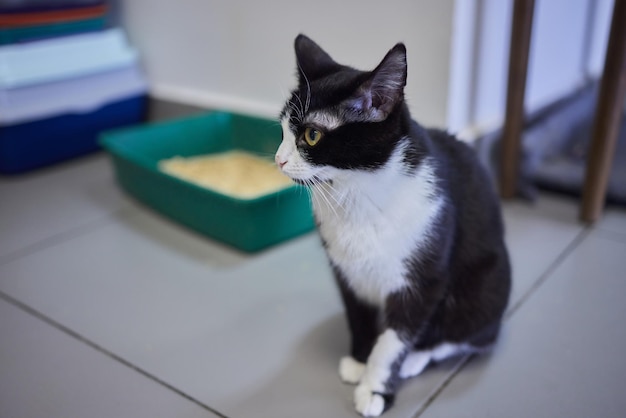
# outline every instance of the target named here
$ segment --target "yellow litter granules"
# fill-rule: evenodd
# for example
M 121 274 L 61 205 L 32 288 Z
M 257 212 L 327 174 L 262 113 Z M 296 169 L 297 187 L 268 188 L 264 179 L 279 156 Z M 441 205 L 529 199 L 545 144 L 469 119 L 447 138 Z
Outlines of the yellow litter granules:
M 228 151 L 230 152 L 197 156 L 184 158 L 179 156 L 159 161 L 159 169 L 164 172 L 190 182 L 223 194 L 242 199 L 251 199 L 283 189 L 293 184 L 289 178 L 280 172 L 274 163 L 246 152 L 240 151 Z

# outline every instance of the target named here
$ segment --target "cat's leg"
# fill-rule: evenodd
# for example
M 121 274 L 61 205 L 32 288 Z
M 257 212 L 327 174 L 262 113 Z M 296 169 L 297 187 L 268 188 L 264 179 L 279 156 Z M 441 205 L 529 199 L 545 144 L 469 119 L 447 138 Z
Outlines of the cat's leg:
M 357 412 L 364 416 L 379 416 L 392 405 L 398 385 L 401 380 L 401 370 L 408 356 L 413 350 L 417 342 L 428 328 L 428 319 L 432 317 L 437 301 L 441 298 L 444 291 L 444 282 L 436 279 L 428 282 L 424 280 L 419 293 L 405 289 L 399 291 L 387 297 L 383 320 L 384 331 L 379 335 L 367 361 L 365 371 L 361 380 L 354 393 L 354 399 Z M 417 357 L 411 357 L 411 361 L 415 362 L 412 373 L 421 372 L 431 359 L 432 353 L 423 352 Z
M 417 376 L 422 373 L 431 362 L 438 362 L 453 357 L 471 353 L 475 353 L 480 354 L 489 351 L 498 335 L 500 324 L 496 323 L 485 328 L 470 338 L 465 342 L 438 342 L 434 346 L 424 345 L 424 341 L 420 337 L 420 344 L 411 351 L 406 357 L 400 369 L 399 374 L 400 378 L 405 379 Z M 434 342 L 427 337 L 423 337 L 427 341 L 426 344 L 431 344 Z
M 380 313 L 379 309 L 372 306 L 359 300 L 347 285 L 339 271 L 335 271 L 337 281 L 345 308 L 347 318 L 351 336 L 351 348 L 349 356 L 345 356 L 340 360 L 339 369 L 339 373 L 342 380 L 347 383 L 356 384 L 360 381 L 365 369 L 365 364 L 370 354 L 375 341 L 378 335 L 378 324 Z
M 343 382 L 351 384 L 358 384 L 362 377 L 366 366 L 364 362 L 357 361 L 352 355 L 348 355 L 341 358 L 339 366 L 339 375 Z
M 484 349 L 474 347 L 465 343 L 450 343 L 446 342 L 438 345 L 429 350 L 411 351 L 406 357 L 400 369 L 399 374 L 400 378 L 405 379 L 417 376 L 422 373 L 431 362 L 438 362 L 448 358 L 470 353 L 478 353 L 484 351 Z
M 400 378 L 405 379 L 409 378 L 414 377 L 422 373 L 433 358 L 433 353 L 429 350 L 422 350 L 418 351 L 413 351 L 408 354 L 403 362 L 401 367 L 399 373 Z
M 432 359 L 437 362 L 453 357 L 459 356 L 465 354 L 471 353 L 480 351 L 478 349 L 473 347 L 468 344 L 462 343 L 455 343 L 445 342 L 432 349 Z
M 392 405 L 395 395 L 395 389 L 400 366 L 404 360 L 409 346 L 394 329 L 388 328 L 379 336 L 367 361 L 366 368 L 362 378 L 354 393 L 355 409 L 362 415 L 366 417 L 378 416 Z
M 431 362 L 438 362 L 448 358 L 474 352 L 478 352 L 481 350 L 467 343 L 441 342 L 432 347 L 426 348 L 420 344 L 417 349 L 414 348 L 406 357 L 399 371 L 399 376 L 404 379 L 417 376 L 422 373 Z

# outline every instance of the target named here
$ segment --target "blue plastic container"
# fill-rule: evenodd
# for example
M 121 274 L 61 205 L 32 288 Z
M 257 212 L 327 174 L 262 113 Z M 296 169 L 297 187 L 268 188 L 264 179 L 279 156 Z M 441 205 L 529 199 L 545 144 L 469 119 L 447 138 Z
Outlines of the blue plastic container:
M 0 172 L 7 174 L 14 174 L 34 169 L 95 151 L 99 149 L 98 138 L 102 131 L 136 123 L 144 119 L 146 100 L 145 94 L 109 104 L 97 110 L 84 114 L 68 114 L 11 126 L 0 128 Z

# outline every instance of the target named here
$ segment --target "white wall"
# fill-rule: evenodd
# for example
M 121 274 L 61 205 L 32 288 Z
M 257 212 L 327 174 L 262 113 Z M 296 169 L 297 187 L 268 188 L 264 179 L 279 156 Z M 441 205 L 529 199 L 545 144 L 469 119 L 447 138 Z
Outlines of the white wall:
M 536 109 L 549 103 L 565 95 L 584 82 L 586 77 L 586 66 L 582 59 L 586 55 L 585 46 L 585 40 L 587 28 L 587 16 L 590 10 L 589 2 L 594 0 L 537 0 L 535 10 L 527 83 L 526 102 L 528 109 Z
M 332 0 L 227 1 L 215 0 L 125 0 L 120 3 L 121 18 L 131 41 L 140 51 L 155 96 L 167 99 L 214 107 L 224 107 L 242 111 L 276 116 L 289 90 L 295 85 L 295 62 L 292 41 L 299 32 L 306 33 L 328 51 L 337 61 L 363 69 L 372 69 L 396 42 L 403 41 L 407 45 L 409 70 L 407 96 L 415 116 L 426 124 L 445 125 L 447 116 L 448 80 L 454 0 L 392 0 L 388 1 Z
M 406 93 L 414 116 L 424 124 L 445 127 L 455 132 L 464 131 L 471 136 L 497 127 L 502 123 L 505 107 L 512 0 L 316 0 L 280 0 L 270 1 L 238 0 L 119 0 L 120 16 L 132 42 L 140 51 L 154 96 L 175 101 L 271 116 L 276 116 L 295 81 L 295 64 L 292 46 L 294 37 L 301 32 L 306 33 L 326 49 L 337 61 L 364 69 L 372 68 L 397 41 L 405 42 L 408 49 L 409 78 Z M 527 110 L 532 111 L 571 91 L 589 75 L 597 76 L 601 73 L 613 0 L 536 0 L 527 87 Z
M 613 0 L 536 0 L 534 14 L 525 103 L 527 112 L 531 112 L 567 94 L 579 86 L 590 76 L 598 77 L 602 70 Z M 512 10 L 512 0 L 457 0 L 457 8 L 472 9 L 464 15 L 474 21 L 463 25 L 473 28 L 473 43 L 468 44 L 453 38 L 452 56 L 467 57 L 461 61 L 461 66 L 471 72 L 466 84 L 455 83 L 451 78 L 448 103 L 452 104 L 460 102 L 468 103 L 466 111 L 449 112 L 449 126 L 454 130 L 464 130 L 463 134 L 470 137 L 500 126 L 504 118 L 508 69 L 508 59 Z M 467 54 L 466 48 L 473 48 L 473 53 Z
M 469 0 L 475 4 L 477 9 L 476 16 L 475 38 L 476 42 L 474 58 L 475 62 L 465 65 L 473 70 L 472 79 L 474 84 L 465 87 L 472 90 L 469 114 L 469 118 L 457 127 L 476 126 L 488 129 L 501 123 L 504 108 L 508 65 L 508 55 L 510 39 L 510 28 L 512 9 L 512 1 L 492 0 Z
M 613 0 L 591 0 L 591 12 L 590 46 L 587 56 L 587 63 L 586 70 L 589 76 L 593 77 L 597 77 L 601 76 L 602 71 L 604 64 L 606 46 L 607 46 L 613 7 Z

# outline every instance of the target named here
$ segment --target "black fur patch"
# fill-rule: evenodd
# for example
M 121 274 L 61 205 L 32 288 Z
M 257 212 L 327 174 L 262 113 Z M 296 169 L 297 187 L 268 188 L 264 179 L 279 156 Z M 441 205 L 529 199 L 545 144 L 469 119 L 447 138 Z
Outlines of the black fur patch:
M 384 86 L 383 76 L 379 75 L 387 68 L 378 68 L 369 72 L 361 71 L 336 63 L 316 45 L 306 37 L 300 36 L 296 39 L 296 47 L 298 62 L 299 86 L 292 93 L 281 113 L 281 118 L 289 115 L 289 126 L 297 139 L 296 144 L 303 158 L 313 165 L 337 167 L 343 169 L 356 169 L 373 170 L 384 166 L 400 140 L 409 134 L 412 128 L 408 109 L 403 100 L 403 88 L 406 81 L 406 74 L 396 80 L 389 80 L 390 86 L 393 81 L 399 82 L 395 95 L 389 92 L 389 87 L 372 87 L 373 80 L 379 80 L 377 85 Z M 310 146 L 302 139 L 307 126 L 304 121 L 306 115 L 316 111 L 324 111 L 341 122 L 339 127 L 325 133 L 324 138 L 315 146 Z M 409 167 L 416 167 L 421 154 L 417 148 L 418 144 L 412 144 L 407 150 L 406 160 Z M 384 121 L 377 120 L 377 114 L 371 112 L 377 107 L 389 109 Z M 390 103 L 382 103 L 379 95 L 394 96 Z M 369 94 L 373 96 L 371 103 L 364 103 Z M 370 90 L 375 88 L 388 89 L 380 92 Z

